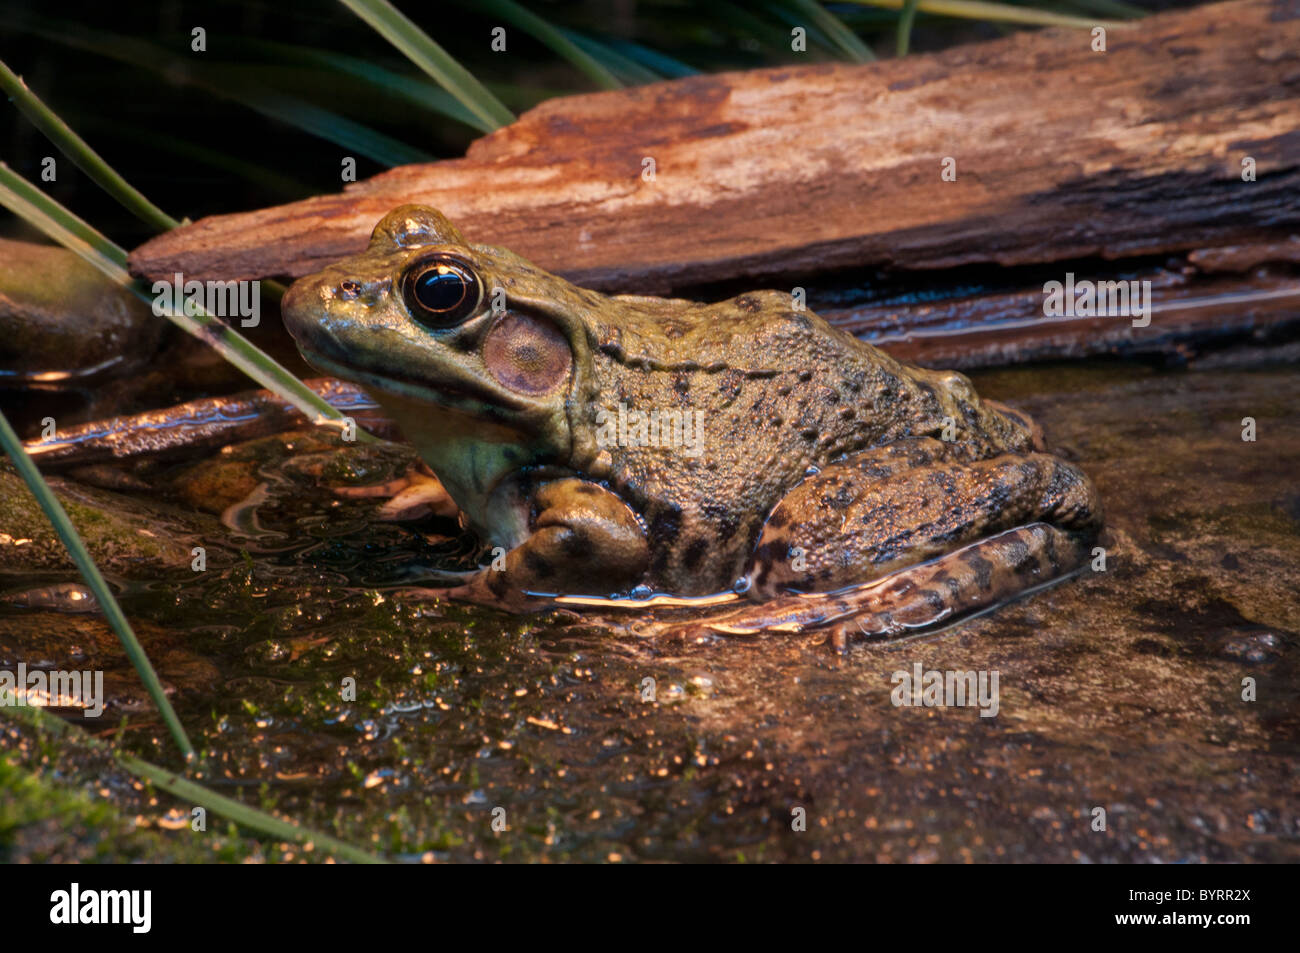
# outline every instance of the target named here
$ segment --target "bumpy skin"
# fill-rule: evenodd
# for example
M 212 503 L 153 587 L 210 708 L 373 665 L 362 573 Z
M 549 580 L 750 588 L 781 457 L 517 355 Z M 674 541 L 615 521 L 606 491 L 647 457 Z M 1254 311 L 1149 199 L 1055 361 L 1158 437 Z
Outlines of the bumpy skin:
M 642 586 L 682 596 L 719 592 L 747 576 L 751 597 L 766 599 L 789 590 L 830 590 L 879 577 L 1013 527 L 1042 521 L 1080 540 L 1096 530 L 1100 517 L 1095 492 L 1080 470 L 1042 452 L 1041 438 L 1027 417 L 976 396 L 965 376 L 907 366 L 794 305 L 790 295 L 764 290 L 712 305 L 649 297 L 607 296 L 573 286 L 503 249 L 469 244 L 433 209 L 405 205 L 380 221 L 365 252 L 297 282 L 284 300 L 284 320 L 309 362 L 361 384 L 395 416 L 482 539 L 510 550 L 505 572 L 483 571 L 461 594 L 509 603 L 519 592 L 617 594 Z M 438 253 L 453 255 L 473 269 L 484 291 L 482 307 L 454 327 L 431 329 L 415 317 L 400 288 L 411 264 Z M 677 447 L 609 444 L 620 404 L 628 411 L 702 412 L 704 438 L 698 456 Z
M 824 591 L 868 581 L 999 532 L 1042 520 L 1067 530 L 1087 531 L 1095 525 L 1100 508 L 1092 486 L 1076 467 L 1044 453 L 1005 453 L 973 461 L 965 460 L 960 449 L 930 438 L 908 438 L 855 455 L 808 479 L 786 495 L 767 520 L 749 566 L 755 596 L 771 597 L 787 591 Z

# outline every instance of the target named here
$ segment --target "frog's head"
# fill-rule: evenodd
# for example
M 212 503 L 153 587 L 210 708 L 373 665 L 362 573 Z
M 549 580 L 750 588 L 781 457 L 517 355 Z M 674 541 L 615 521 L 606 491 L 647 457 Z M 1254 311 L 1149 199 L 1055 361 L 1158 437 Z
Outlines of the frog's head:
M 283 319 L 304 357 L 323 371 L 361 384 L 393 416 L 477 528 L 492 523 L 488 501 L 507 475 L 533 464 L 578 469 L 592 455 L 579 410 L 587 402 L 578 392 L 589 388 L 593 329 L 600 316 L 620 307 L 612 299 L 572 285 L 504 249 L 468 243 L 446 217 L 430 207 L 406 205 L 393 210 L 376 225 L 366 251 L 296 281 L 282 300 Z
M 534 418 L 561 403 L 575 361 L 569 336 L 555 316 L 553 284 L 568 284 L 501 250 L 467 244 L 455 226 L 432 208 L 410 205 L 393 210 L 375 227 L 366 252 L 296 281 L 283 300 L 284 321 L 309 363 L 385 394 L 495 419 Z M 542 308 L 530 306 L 530 299 L 541 296 Z
M 307 360 L 324 371 L 360 383 L 387 407 L 418 444 L 418 435 L 410 433 L 412 416 L 469 419 L 514 431 L 510 439 L 528 444 L 537 460 L 564 458 L 572 441 L 567 406 L 589 357 L 589 319 L 602 311 L 609 299 L 576 287 L 503 249 L 468 244 L 447 218 L 432 208 L 407 204 L 392 211 L 376 225 L 366 251 L 296 281 L 281 304 L 286 325 Z

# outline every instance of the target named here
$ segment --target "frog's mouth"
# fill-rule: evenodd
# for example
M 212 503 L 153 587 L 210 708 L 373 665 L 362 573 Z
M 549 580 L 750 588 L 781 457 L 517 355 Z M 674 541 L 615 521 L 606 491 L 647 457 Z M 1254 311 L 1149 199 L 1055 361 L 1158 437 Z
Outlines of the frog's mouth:
M 417 378 L 374 371 L 335 361 L 316 350 L 305 347 L 300 343 L 299 350 L 306 361 L 324 372 L 352 381 L 367 389 L 390 393 L 398 397 L 434 405 L 440 405 L 481 416 L 497 416 L 507 412 L 523 412 L 532 409 L 534 405 L 526 399 L 504 390 L 498 392 L 471 378 L 451 382 L 441 380 L 435 389 Z

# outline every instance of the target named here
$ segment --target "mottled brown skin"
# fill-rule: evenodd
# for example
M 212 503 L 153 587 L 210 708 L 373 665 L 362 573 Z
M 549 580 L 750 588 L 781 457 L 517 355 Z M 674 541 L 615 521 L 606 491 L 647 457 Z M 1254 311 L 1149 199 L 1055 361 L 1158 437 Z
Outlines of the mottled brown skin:
M 749 575 L 756 595 L 769 598 L 787 591 L 823 591 L 876 578 L 999 532 L 1042 520 L 1069 530 L 1086 531 L 1095 525 L 1099 506 L 1092 487 L 1074 466 L 1045 453 L 1003 453 L 974 461 L 965 458 L 961 449 L 930 438 L 908 438 L 856 455 L 801 483 L 780 502 L 767 520 L 750 563 Z M 803 557 L 796 568 L 795 553 L 801 549 Z M 821 544 L 827 539 L 837 540 L 833 548 Z
M 729 590 L 741 579 L 753 599 L 771 600 L 789 591 L 829 591 L 866 582 L 1028 524 L 1047 524 L 1076 544 L 1099 527 L 1099 507 L 1092 486 L 1078 468 L 1044 453 L 1040 434 L 1025 416 L 977 397 L 964 375 L 910 367 L 796 307 L 790 295 L 764 290 L 712 305 L 649 297 L 607 296 L 573 286 L 502 249 L 470 244 L 435 210 L 405 205 L 381 220 L 365 253 L 298 281 L 284 300 L 285 321 L 308 361 L 365 386 L 394 417 L 442 481 L 469 526 L 490 544 L 508 549 L 504 570 L 484 569 L 456 592 L 520 609 L 537 604 L 527 594 L 621 595 L 635 589 L 689 596 Z M 402 282 L 446 255 L 472 271 L 482 290 L 482 304 L 452 325 L 432 328 Z M 620 403 L 631 411 L 702 411 L 705 437 L 698 457 L 673 446 L 611 446 L 599 412 L 616 414 Z

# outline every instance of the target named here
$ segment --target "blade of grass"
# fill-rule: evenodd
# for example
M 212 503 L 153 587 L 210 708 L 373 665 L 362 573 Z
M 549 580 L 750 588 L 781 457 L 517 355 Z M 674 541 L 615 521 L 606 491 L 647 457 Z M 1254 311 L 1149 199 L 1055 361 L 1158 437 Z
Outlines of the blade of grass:
M 1147 16 L 1147 11 L 1120 0 L 1071 0 L 1065 5 L 1085 11 L 1100 13 L 1127 19 L 1140 19 Z
M 49 21 L 31 22 L 19 15 L 8 25 L 59 44 L 85 51 L 156 73 L 171 82 L 182 82 L 216 96 L 236 102 L 264 116 L 297 128 L 389 167 L 434 160 L 430 154 L 303 99 L 266 90 L 264 85 L 249 77 L 253 67 L 237 63 L 211 65 L 177 57 L 165 48 L 133 37 L 99 31 L 90 36 L 76 24 Z
M 806 31 L 806 52 L 798 55 L 805 56 L 813 52 L 814 48 L 823 51 L 831 61 L 843 58 L 843 52 L 833 38 L 803 12 L 797 11 L 789 0 L 763 0 L 760 8 L 777 17 L 783 23 L 791 27 L 798 27 Z M 781 41 L 781 46 L 791 46 L 791 39 L 788 34 Z
M 874 52 L 864 43 L 839 19 L 814 0 L 783 0 L 782 4 L 792 11 L 796 16 L 805 17 L 820 30 L 851 60 L 857 62 L 870 62 L 876 59 Z
M 170 230 L 181 223 L 169 216 L 128 183 L 38 97 L 27 86 L 24 81 L 11 70 L 4 61 L 0 59 L 0 87 L 23 114 L 62 152 L 80 169 L 131 212 L 147 224 L 161 231 Z
M 297 126 L 307 132 L 389 167 L 435 161 L 432 155 L 329 110 L 298 98 L 268 92 L 256 93 L 245 90 L 243 101 L 259 113 L 289 125 Z M 204 87 L 215 93 L 222 88 L 221 84 L 202 83 Z
M 268 40 L 245 38 L 242 46 L 267 54 L 279 63 L 295 63 L 321 70 L 345 74 L 364 83 L 379 95 L 393 96 L 424 109 L 457 121 L 483 132 L 490 132 L 492 127 L 444 90 L 425 80 L 401 74 L 358 58 L 327 50 L 300 46 Z
M 717 29 L 721 33 L 724 24 L 726 31 L 724 43 L 734 45 L 743 39 L 751 42 L 755 52 L 763 51 L 766 56 L 774 56 L 779 52 L 779 60 L 794 54 L 791 48 L 791 34 L 769 18 L 728 0 L 717 0 L 710 8 L 720 25 Z M 814 29 L 809 31 L 809 40 L 814 42 L 819 33 Z M 789 19 L 789 10 L 780 9 L 783 19 Z M 801 58 L 809 54 L 796 54 Z M 829 50 L 829 39 L 826 45 Z
M 152 305 L 155 298 L 150 286 L 141 280 L 133 279 L 125 269 L 126 253 L 77 217 L 21 178 L 4 164 L 0 162 L 0 203 L 97 268 L 112 280 Z M 169 305 L 163 314 L 186 331 L 213 347 L 225 359 L 263 386 L 271 390 L 304 413 L 314 425 L 344 427 L 348 419 L 300 382 L 286 369 L 226 324 L 201 309 L 192 314 L 174 310 Z M 356 440 L 368 442 L 375 439 L 360 428 L 356 428 Z
M 174 796 L 229 819 L 242 826 L 285 840 L 322 847 L 329 852 L 354 863 L 381 864 L 387 861 L 330 835 L 315 831 L 251 807 L 237 800 L 218 794 L 199 784 L 153 764 L 123 753 L 114 753 L 117 760 L 130 772 L 151 782 Z
M 385 0 L 339 0 L 351 11 L 375 30 L 441 86 L 494 129 L 514 122 L 515 116 L 471 74 L 408 18 Z
M 388 863 L 384 859 L 330 835 L 309 829 L 212 791 L 206 787 L 159 766 L 120 751 L 107 742 L 93 737 L 66 721 L 39 708 L 10 708 L 5 712 L 15 720 L 59 737 L 108 754 L 128 772 L 182 800 L 230 820 L 247 829 L 299 844 L 311 844 L 343 859 L 358 863 L 375 864 Z
M 518 112 L 523 112 L 546 100 L 572 94 L 571 90 L 550 86 L 542 86 L 536 82 L 522 83 L 491 82 L 487 84 L 495 96 Z
M 1015 24 L 1089 29 L 1099 26 L 1107 28 L 1121 28 L 1127 25 L 1121 22 L 1106 21 L 1060 14 L 1049 11 L 978 0 L 918 0 L 917 11 L 928 14 Z M 845 2 L 891 10 L 902 10 L 906 0 L 843 0 Z
M 910 36 L 919 0 L 905 0 L 898 23 L 896 53 L 899 58 L 907 55 L 910 43 Z
M 159 680 L 156 673 L 107 583 L 98 569 L 63 507 L 26 452 L 4 414 L 0 411 L 0 443 L 55 530 L 124 648 L 169 731 L 187 762 L 195 758 L 194 749 Z
M 77 118 L 78 125 L 89 133 L 124 142 L 162 154 L 171 154 L 182 159 L 234 176 L 256 185 L 260 190 L 287 200 L 303 198 L 316 194 L 318 190 L 306 182 L 281 173 L 272 167 L 241 159 L 231 154 L 217 151 L 194 142 L 182 139 L 170 131 L 163 131 L 123 121 L 115 116 L 82 114 Z
M 126 268 L 128 253 L 11 170 L 6 163 L 0 161 L 0 203 L 71 250 L 77 253 L 107 276 L 115 280 Z M 56 235 L 49 229 L 56 225 L 62 234 Z
M 181 226 L 182 222 L 172 217 L 155 205 L 128 183 L 55 113 L 47 106 L 0 59 L 0 87 L 9 93 L 22 112 L 66 155 L 112 197 L 139 218 L 162 232 Z M 267 280 L 260 285 L 278 302 L 286 289 L 278 282 Z M 109 254 L 109 246 L 121 252 L 105 238 L 99 247 L 102 253 Z M 86 224 L 81 236 L 85 240 L 93 230 Z M 120 261 L 114 257 L 118 264 L 125 265 L 124 252 Z
M 699 70 L 675 58 L 637 43 L 628 40 L 607 37 L 603 41 L 606 47 L 632 61 L 638 63 L 661 77 L 680 78 L 699 74 Z
M 496 16 L 527 33 L 546 46 L 589 78 L 600 87 L 606 89 L 619 89 L 624 85 L 619 78 L 572 38 L 570 31 L 559 29 L 543 18 L 513 0 L 473 0 L 471 6 L 480 14 Z
M 577 45 L 601 62 L 619 77 L 620 83 L 643 84 L 660 81 L 663 77 L 635 60 L 629 58 L 618 52 L 601 40 L 597 40 L 574 31 L 566 30 L 562 31 Z

